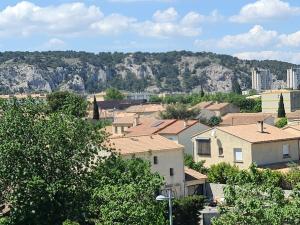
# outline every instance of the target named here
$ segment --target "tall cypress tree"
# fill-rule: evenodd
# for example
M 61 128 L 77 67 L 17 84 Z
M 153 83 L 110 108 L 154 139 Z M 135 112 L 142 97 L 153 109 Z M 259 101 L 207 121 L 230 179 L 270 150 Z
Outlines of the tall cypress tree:
M 93 108 L 93 119 L 98 120 L 100 119 L 99 110 L 98 104 L 97 103 L 96 98 L 94 95 Z
M 278 108 L 278 118 L 284 118 L 286 116 L 284 104 L 283 97 L 282 93 L 281 92 Z
M 232 92 L 238 94 L 242 94 L 242 91 L 240 85 L 236 76 L 232 79 Z

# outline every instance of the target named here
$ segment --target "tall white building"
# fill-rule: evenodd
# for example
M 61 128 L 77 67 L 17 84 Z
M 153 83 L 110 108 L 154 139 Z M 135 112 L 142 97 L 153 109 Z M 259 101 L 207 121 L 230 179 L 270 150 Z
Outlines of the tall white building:
M 300 68 L 291 68 L 287 70 L 287 88 L 296 89 L 300 86 Z
M 264 90 L 269 90 L 271 89 L 272 81 L 272 75 L 268 69 L 253 68 L 252 71 L 252 89 L 256 90 L 259 92 L 263 91 Z

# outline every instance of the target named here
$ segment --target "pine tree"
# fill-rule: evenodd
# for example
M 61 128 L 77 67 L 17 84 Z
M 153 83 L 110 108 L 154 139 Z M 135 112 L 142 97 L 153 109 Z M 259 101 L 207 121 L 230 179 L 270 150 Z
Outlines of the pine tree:
M 282 93 L 281 93 L 279 102 L 278 111 L 278 118 L 284 118 L 286 116 L 284 104 L 283 97 Z
M 98 104 L 97 103 L 96 98 L 94 95 L 93 108 L 93 119 L 98 120 L 100 119 L 99 110 Z
M 237 78 L 235 76 L 232 80 L 232 92 L 238 94 L 242 94 L 242 91 L 239 83 L 238 82 Z

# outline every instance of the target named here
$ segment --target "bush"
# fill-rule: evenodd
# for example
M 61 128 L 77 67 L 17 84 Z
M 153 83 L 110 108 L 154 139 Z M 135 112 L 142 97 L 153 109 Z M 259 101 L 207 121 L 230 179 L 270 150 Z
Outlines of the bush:
M 215 126 L 219 125 L 222 121 L 222 119 L 220 117 L 214 116 L 210 118 L 207 123 L 208 125 L 213 127 L 214 126 Z
M 197 162 L 194 161 L 192 156 L 190 155 L 185 155 L 184 159 L 184 163 L 185 165 L 186 166 L 201 173 L 206 174 L 208 171 L 209 170 L 205 167 L 204 166 L 205 161 L 204 160 Z
M 204 197 L 195 195 L 194 196 L 190 196 L 183 198 L 179 199 L 175 199 L 173 207 L 174 211 L 174 225 L 195 225 L 199 224 L 199 212 L 202 208 L 203 210 L 204 201 Z
M 280 118 L 275 124 L 276 127 L 281 128 L 282 128 L 287 125 L 288 121 L 287 122 L 287 118 Z
M 231 181 L 238 175 L 239 171 L 238 167 L 230 165 L 229 163 L 222 162 L 218 164 L 216 164 L 211 166 L 208 172 L 208 176 L 209 182 L 216 183 L 226 184 L 229 181 Z

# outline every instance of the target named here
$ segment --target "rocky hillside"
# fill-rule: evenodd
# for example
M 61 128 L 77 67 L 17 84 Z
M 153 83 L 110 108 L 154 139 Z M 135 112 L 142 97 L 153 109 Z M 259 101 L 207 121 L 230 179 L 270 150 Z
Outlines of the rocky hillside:
M 292 64 L 276 61 L 254 61 L 240 60 L 231 56 L 203 52 L 199 53 L 186 52 L 148 53 L 102 53 L 96 54 L 81 52 L 65 51 L 67 52 L 8 52 L 0 53 L 0 93 L 4 93 L 52 91 L 57 90 L 72 90 L 77 92 L 86 93 L 97 92 L 111 86 L 121 89 L 131 91 L 189 91 L 202 88 L 207 91 L 230 91 L 233 79 L 237 79 L 243 89 L 251 87 L 251 67 L 269 68 L 274 76 L 274 80 L 286 80 L 286 69 L 292 66 Z

